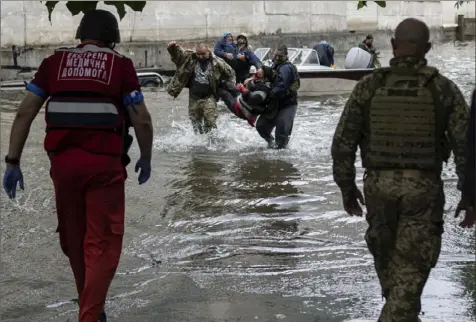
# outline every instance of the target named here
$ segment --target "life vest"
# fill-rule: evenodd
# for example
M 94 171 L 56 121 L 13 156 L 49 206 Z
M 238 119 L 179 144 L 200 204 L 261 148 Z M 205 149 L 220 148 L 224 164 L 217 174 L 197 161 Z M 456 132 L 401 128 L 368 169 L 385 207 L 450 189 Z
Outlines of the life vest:
M 120 78 L 121 62 L 119 58 L 123 57 L 111 49 L 94 46 L 85 46 L 80 48 L 59 49 L 51 59 L 57 59 L 60 64 L 50 72 L 56 79 L 50 83 L 51 95 L 46 104 L 45 118 L 46 124 L 46 135 L 44 145 L 46 152 L 57 152 L 76 146 L 92 153 L 121 156 L 124 152 L 125 118 L 125 108 L 119 98 L 121 81 L 116 78 Z M 76 67 L 70 72 L 64 64 L 67 58 L 75 61 L 73 66 L 82 66 L 83 71 Z M 103 63 L 103 68 L 96 67 Z M 87 74 L 83 73 L 88 67 Z M 88 56 L 90 52 L 94 54 Z
M 413 169 L 420 170 L 441 171 L 443 161 L 447 158 L 445 148 L 446 114 L 441 103 L 434 79 L 438 74 L 438 69 L 427 67 L 418 69 L 389 68 L 380 69 L 374 73 L 381 73 L 382 83 L 376 90 L 370 102 L 370 107 L 365 110 L 366 136 L 364 140 L 363 166 L 368 169 L 378 170 L 389 169 Z
M 294 97 L 292 98 L 297 98 L 297 94 L 300 87 L 300 78 L 299 73 L 296 66 L 293 64 L 289 62 L 288 63 L 293 71 L 293 79 L 288 90 L 288 95 Z
M 279 102 L 272 97 L 268 96 L 265 103 L 267 107 L 266 112 L 269 116 L 275 112 L 283 102 L 287 102 L 286 104 L 297 104 L 298 91 L 300 87 L 300 78 L 299 73 L 296 66 L 290 62 L 287 61 L 277 66 L 273 66 L 274 75 L 273 78 L 273 83 L 277 76 L 281 67 L 287 65 L 291 67 L 293 74 L 291 82 L 289 87 L 286 92 L 286 95 Z

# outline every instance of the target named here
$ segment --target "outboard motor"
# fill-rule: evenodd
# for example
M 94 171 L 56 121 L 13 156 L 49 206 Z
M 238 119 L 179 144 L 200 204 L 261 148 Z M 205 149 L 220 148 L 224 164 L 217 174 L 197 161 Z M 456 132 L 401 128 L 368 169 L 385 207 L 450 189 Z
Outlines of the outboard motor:
M 350 49 L 346 56 L 344 65 L 345 69 L 362 69 L 369 68 L 371 67 L 373 58 L 371 54 L 364 50 L 360 48 L 356 47 Z

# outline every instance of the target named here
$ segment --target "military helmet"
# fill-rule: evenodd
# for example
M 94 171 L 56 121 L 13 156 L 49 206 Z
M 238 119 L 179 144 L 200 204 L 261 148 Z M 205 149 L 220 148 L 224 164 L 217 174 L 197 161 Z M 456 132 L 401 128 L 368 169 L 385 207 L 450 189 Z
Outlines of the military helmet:
M 75 38 L 82 40 L 88 39 L 92 40 L 101 41 L 107 44 L 114 43 L 120 43 L 120 33 L 117 18 L 110 12 L 105 10 L 97 9 L 85 13 L 78 27 Z

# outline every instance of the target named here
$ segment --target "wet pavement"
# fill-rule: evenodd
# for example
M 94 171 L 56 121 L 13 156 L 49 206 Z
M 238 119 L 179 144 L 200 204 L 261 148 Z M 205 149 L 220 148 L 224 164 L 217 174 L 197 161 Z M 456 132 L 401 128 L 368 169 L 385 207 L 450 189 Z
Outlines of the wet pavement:
M 220 127 L 213 137 L 195 138 L 187 117 L 185 96 L 173 101 L 165 93 L 149 91 L 145 96 L 155 122 L 156 132 L 152 179 L 145 185 L 140 187 L 130 165 L 127 186 L 127 225 L 122 259 L 107 302 L 107 310 L 111 321 L 207 322 L 218 321 L 280 321 L 307 322 L 376 321 L 383 302 L 371 259 L 363 238 L 366 225 L 364 219 L 348 217 L 342 209 L 340 194 L 332 179 L 330 151 L 331 138 L 346 97 L 331 97 L 301 101 L 289 150 L 278 152 L 265 149 L 265 144 L 251 127 L 222 108 L 218 122 Z M 10 202 L 2 193 L 1 242 L 2 286 L 0 290 L 2 321 L 76 321 L 77 306 L 69 300 L 76 297 L 71 271 L 58 245 L 52 184 L 48 176 L 49 164 L 43 149 L 44 121 L 41 113 L 34 123 L 22 160 L 26 191 Z M 457 227 L 453 214 L 458 198 L 452 161 L 444 172 L 447 199 L 443 250 L 424 292 L 422 321 L 468 322 L 475 320 L 475 246 L 474 231 L 465 231 Z M 475 84 L 475 43 L 439 45 L 429 58 L 430 62 L 458 84 L 468 99 Z M 1 137 L 2 156 L 6 151 L 9 131 L 19 96 L 13 92 L 2 92 Z M 131 152 L 134 163 L 139 154 L 135 144 Z M 383 61 L 388 60 L 390 53 L 384 53 Z M 362 177 L 359 169 L 359 187 Z

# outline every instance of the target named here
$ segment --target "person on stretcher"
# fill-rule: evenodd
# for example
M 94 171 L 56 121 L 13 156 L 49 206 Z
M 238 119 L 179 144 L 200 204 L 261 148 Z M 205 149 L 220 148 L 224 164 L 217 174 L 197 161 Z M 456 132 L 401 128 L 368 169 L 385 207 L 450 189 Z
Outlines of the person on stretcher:
M 259 68 L 253 76 L 245 80 L 244 84 L 237 84 L 235 85 L 229 82 L 223 82 L 218 89 L 218 95 L 223 101 L 230 111 L 238 117 L 242 119 L 247 120 L 250 125 L 254 127 L 257 117 L 266 110 L 267 100 L 268 94 L 271 89 L 271 83 L 273 79 L 273 71 L 271 67 L 264 66 Z

